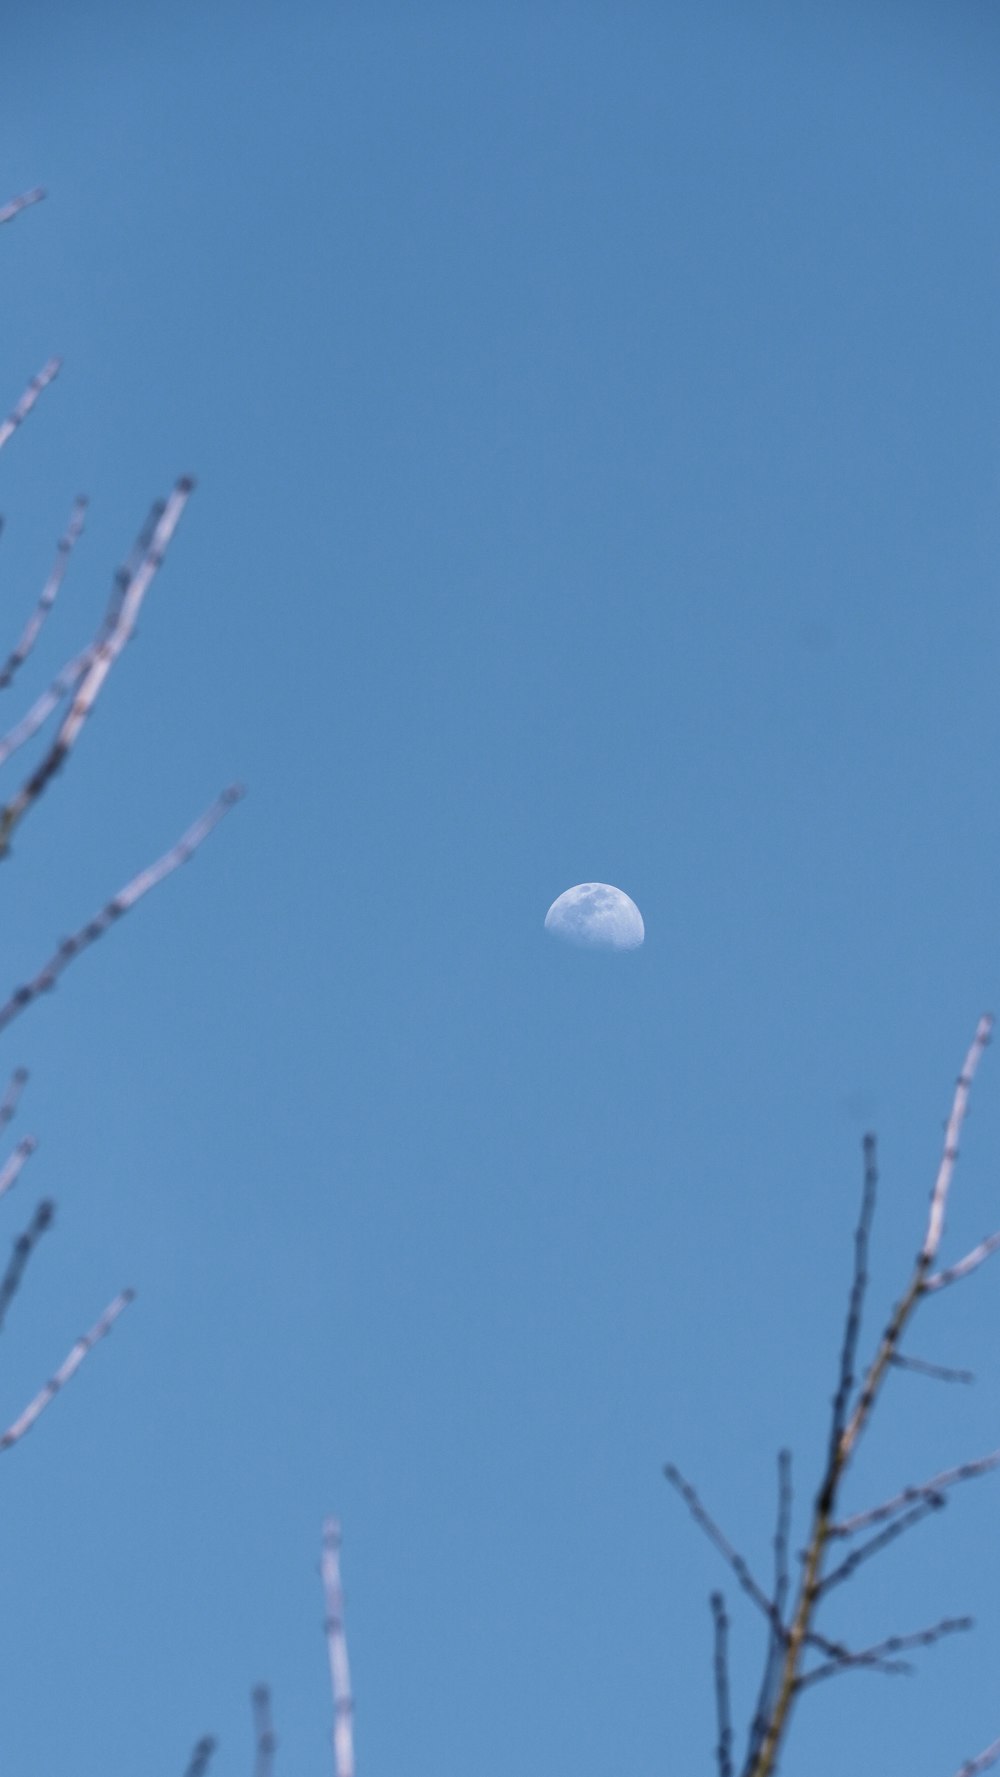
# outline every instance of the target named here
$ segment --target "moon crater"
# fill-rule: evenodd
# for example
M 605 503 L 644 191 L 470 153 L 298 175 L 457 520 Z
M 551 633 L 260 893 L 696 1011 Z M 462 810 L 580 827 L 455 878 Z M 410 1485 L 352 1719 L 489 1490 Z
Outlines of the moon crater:
M 628 895 L 613 885 L 594 882 L 579 884 L 561 893 L 550 907 L 545 918 L 545 930 L 558 939 L 581 947 L 617 950 L 635 950 L 643 944 L 645 933 L 643 919 L 638 908 Z

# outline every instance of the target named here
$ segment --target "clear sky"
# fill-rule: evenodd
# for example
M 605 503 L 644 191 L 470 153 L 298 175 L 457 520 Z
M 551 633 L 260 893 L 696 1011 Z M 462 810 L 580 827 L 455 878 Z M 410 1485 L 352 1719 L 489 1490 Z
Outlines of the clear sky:
M 123 1283 L 139 1300 L 28 1440 L 2 1458 L 0 1684 L 5 1769 L 22 1777 L 174 1777 L 202 1732 L 219 1734 L 218 1777 L 251 1770 L 250 1684 L 271 1681 L 283 1774 L 328 1771 L 329 1706 L 316 1561 L 323 1512 L 341 1514 L 360 1772 L 485 1776 L 713 1771 L 709 1589 L 727 1585 L 740 1723 L 758 1675 L 759 1627 L 661 1476 L 677 1460 L 759 1568 L 768 1567 L 777 1447 L 795 1449 L 800 1535 L 820 1464 L 850 1262 L 864 1128 L 880 1131 L 882 1174 L 869 1344 L 918 1246 L 953 1080 L 980 1011 L 999 1002 L 1000 24 L 993 4 L 374 4 L 37 5 L 6 19 L 0 73 L 0 196 L 43 182 L 51 197 L 0 233 L 0 409 L 54 350 L 66 367 L 0 461 L 0 611 L 14 640 L 78 491 L 92 509 L 55 616 L 8 705 L 11 719 L 95 625 L 109 581 L 152 497 L 189 469 L 200 483 L 141 623 L 77 752 L 4 862 L 4 968 L 11 986 L 236 776 L 250 795 L 203 850 L 4 1038 L 4 1063 L 33 1069 L 19 1125 L 42 1145 L 2 1212 L 11 1239 L 43 1193 L 60 1207 L 3 1334 L 5 1423 Z M 969 1609 L 977 1632 L 920 1656 L 917 1679 L 844 1678 L 802 1703 L 787 1774 L 945 1777 L 1000 1730 L 998 1482 L 983 1480 L 838 1600 L 826 1625 L 857 1645 Z M 1000 1442 L 1000 1270 L 927 1307 L 912 1349 L 978 1371 L 971 1390 L 898 1375 L 849 1491 L 856 1507 Z M 954 1257 L 1000 1221 L 1000 1059 L 986 1057 L 945 1247 Z M 591 878 L 620 885 L 643 911 L 645 947 L 615 958 L 559 949 L 542 930 L 553 897 Z

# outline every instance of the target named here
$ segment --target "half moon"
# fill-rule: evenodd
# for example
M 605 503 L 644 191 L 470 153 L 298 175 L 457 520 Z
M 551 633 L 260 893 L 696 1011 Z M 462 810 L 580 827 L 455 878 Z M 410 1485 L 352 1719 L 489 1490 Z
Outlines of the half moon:
M 645 933 L 641 912 L 629 896 L 613 885 L 594 882 L 579 884 L 561 893 L 550 907 L 545 918 L 545 928 L 552 936 L 578 946 L 616 950 L 635 950 L 643 944 Z

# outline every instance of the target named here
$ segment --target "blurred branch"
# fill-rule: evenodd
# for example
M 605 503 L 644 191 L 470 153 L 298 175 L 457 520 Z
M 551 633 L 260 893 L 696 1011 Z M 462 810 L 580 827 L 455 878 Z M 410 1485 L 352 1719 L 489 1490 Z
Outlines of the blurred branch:
M 55 378 L 61 367 L 62 359 L 54 356 L 49 359 L 38 374 L 32 378 L 24 392 L 8 416 L 0 425 L 0 450 L 4 447 L 35 406 L 42 392 Z
M 59 977 L 74 959 L 98 939 L 145 895 L 190 858 L 243 793 L 242 786 L 234 785 L 224 791 L 209 808 L 185 833 L 175 846 L 156 862 L 142 871 L 127 884 L 89 921 L 76 934 L 62 941 L 55 953 L 31 981 L 15 989 L 0 1009 L 0 1031 L 41 995 L 54 987 Z
M 71 1379 L 94 1346 L 105 1337 L 126 1307 L 134 1300 L 135 1290 L 125 1289 L 111 1302 L 90 1330 L 77 1340 L 64 1362 L 19 1416 L 0 1437 L 0 1451 L 10 1448 L 24 1437 L 58 1393 Z
M 931 1500 L 942 1493 L 944 1489 L 966 1480 L 976 1478 L 1000 1466 L 1000 1448 L 983 1456 L 937 1474 L 924 1483 L 907 1487 L 880 1505 L 828 1526 L 830 1539 L 848 1537 L 860 1530 L 884 1521 L 898 1513 L 914 1502 L 922 1500 Z
M 925 1289 L 927 1293 L 933 1292 L 946 1287 L 966 1276 L 976 1269 L 1000 1247 L 1000 1232 L 995 1232 L 986 1238 L 960 1261 L 927 1279 Z
M 256 1759 L 254 1777 L 272 1777 L 274 1754 L 277 1743 L 272 1724 L 270 1689 L 262 1683 L 255 1686 L 251 1694 L 254 1724 Z
M 0 1132 L 4 1129 L 14 1117 L 21 1095 L 29 1077 L 27 1069 L 22 1066 L 15 1069 L 11 1076 L 7 1089 L 0 1104 Z
M 54 604 L 66 572 L 70 555 L 83 530 L 87 499 L 82 495 L 75 501 L 66 530 L 58 544 L 56 558 L 37 604 L 20 638 L 0 672 L 0 690 L 8 688 L 13 681 L 16 673 L 29 655 Z
M 881 1552 L 909 1529 L 914 1527 L 933 1512 L 944 1508 L 946 1500 L 942 1494 L 932 1492 L 922 1499 L 909 1511 L 894 1519 L 885 1529 L 853 1551 L 840 1565 L 826 1574 L 819 1584 L 819 1592 L 824 1595 L 837 1585 L 849 1579 L 859 1566 Z
M 718 1741 L 716 1753 L 719 1777 L 733 1777 L 732 1750 L 732 1733 L 727 1648 L 728 1622 L 722 1593 L 712 1593 L 710 1600 L 714 1625 L 714 1671 L 718 1733 Z
M 25 1268 L 40 1238 L 53 1224 L 55 1205 L 49 1200 L 43 1200 L 37 1208 L 27 1228 L 14 1242 L 13 1252 L 6 1271 L 0 1281 L 0 1330 L 4 1324 L 7 1311 L 20 1285 Z
M 954 1777 L 977 1777 L 1000 1761 L 1000 1739 L 998 1739 L 977 1756 L 964 1763 Z
M 948 1383 L 972 1384 L 975 1380 L 974 1373 L 967 1369 L 944 1366 L 902 1353 L 895 1353 L 890 1361 L 895 1367 Z
M 44 187 L 36 187 L 13 198 L 0 208 L 0 224 L 8 223 L 25 209 L 43 200 L 47 194 Z
M 799 1690 L 845 1670 L 867 1668 L 892 1673 L 903 1673 L 912 1670 L 907 1662 L 898 1660 L 895 1656 L 919 1647 L 929 1646 L 949 1635 L 970 1630 L 974 1624 L 970 1617 L 943 1620 L 929 1628 L 904 1635 L 890 1637 L 868 1648 L 855 1652 L 845 1648 L 838 1648 L 838 1657 L 800 1676 L 797 1682 Z
M 186 1770 L 185 1777 L 204 1777 L 216 1748 L 217 1743 L 212 1736 L 205 1736 L 197 1742 Z
M 333 1742 L 334 1777 L 354 1777 L 353 1710 L 348 1655 L 344 1623 L 344 1608 L 339 1563 L 341 1528 L 337 1518 L 329 1517 L 324 1521 L 321 1560 L 321 1574 L 324 1591 L 326 1614 L 325 1623 L 334 1711 Z
M 10 802 L 0 811 L 0 858 L 7 853 L 13 831 L 64 764 L 75 745 L 110 672 L 133 633 L 143 599 L 164 557 L 194 486 L 191 477 L 181 477 L 167 501 L 139 567 L 127 585 L 119 609 L 85 669 L 52 746 Z
M 29 1136 L 22 1139 L 4 1164 L 0 1170 L 0 1197 L 6 1194 L 16 1183 L 25 1164 L 38 1147 L 36 1138 Z

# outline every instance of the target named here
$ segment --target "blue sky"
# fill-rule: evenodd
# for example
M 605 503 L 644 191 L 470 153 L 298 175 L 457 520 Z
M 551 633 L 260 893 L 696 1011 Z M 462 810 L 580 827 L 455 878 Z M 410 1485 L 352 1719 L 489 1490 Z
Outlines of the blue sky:
M 0 407 L 55 350 L 66 367 L 0 462 L 0 601 L 14 639 L 78 491 L 93 503 L 62 597 L 9 714 L 86 638 L 148 501 L 188 469 L 200 483 L 141 624 L 70 767 L 25 825 L 5 874 L 4 965 L 12 985 L 236 776 L 250 794 L 206 848 L 3 1040 L 33 1072 L 19 1125 L 42 1145 L 3 1212 L 11 1239 L 43 1192 L 60 1207 L 4 1334 L 3 1414 L 11 1418 L 109 1297 L 131 1282 L 138 1303 L 3 1469 L 1 1663 L 5 1758 L 14 1772 L 179 1774 L 198 1735 L 217 1732 L 219 1776 L 251 1769 L 249 1686 L 272 1682 L 281 1772 L 328 1770 L 329 1708 L 316 1569 L 322 1514 L 340 1513 L 361 1771 L 712 1771 L 709 1588 L 729 1589 L 740 1722 L 757 1677 L 759 1630 L 661 1477 L 677 1460 L 761 1569 L 769 1562 L 775 1450 L 794 1447 L 801 1515 L 818 1475 L 850 1261 L 863 1129 L 878 1129 L 883 1160 L 869 1342 L 917 1249 L 955 1070 L 997 984 L 1000 365 L 996 11 L 989 5 L 327 6 L 38 6 L 5 25 L 0 124 L 4 195 L 44 182 L 51 197 L 1 233 Z M 829 1630 L 862 1643 L 969 1609 L 978 1631 L 920 1657 L 917 1679 L 844 1678 L 802 1704 L 786 1770 L 944 1777 L 999 1731 L 996 1483 L 984 1480 L 830 1608 Z M 926 1309 L 912 1349 L 978 1371 L 974 1390 L 897 1376 L 848 1494 L 856 1506 L 1000 1442 L 1000 1274 L 988 1271 Z M 541 927 L 554 896 L 590 878 L 619 883 L 643 910 L 645 948 L 613 959 L 557 949 Z M 952 1257 L 1000 1222 L 1000 1075 L 986 1056 L 946 1242 Z

